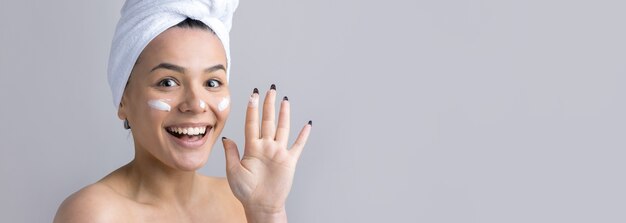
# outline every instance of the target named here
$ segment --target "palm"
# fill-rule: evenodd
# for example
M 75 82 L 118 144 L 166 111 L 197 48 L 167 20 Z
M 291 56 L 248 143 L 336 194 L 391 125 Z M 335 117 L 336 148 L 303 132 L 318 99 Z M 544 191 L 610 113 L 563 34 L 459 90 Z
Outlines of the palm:
M 239 154 L 235 144 L 229 140 L 224 140 L 224 145 L 226 149 L 227 167 L 227 176 L 230 187 L 237 198 L 245 205 L 252 205 L 273 208 L 282 208 L 292 185 L 296 164 L 310 132 L 310 125 L 305 126 L 292 147 L 288 150 L 289 120 L 289 102 L 285 99 L 281 103 L 277 128 L 274 123 L 274 109 L 276 90 L 271 90 L 267 93 L 263 107 L 262 125 L 258 119 L 258 106 L 259 95 L 255 93 L 251 96 L 247 111 L 245 127 L 246 139 L 243 158 L 239 160 Z

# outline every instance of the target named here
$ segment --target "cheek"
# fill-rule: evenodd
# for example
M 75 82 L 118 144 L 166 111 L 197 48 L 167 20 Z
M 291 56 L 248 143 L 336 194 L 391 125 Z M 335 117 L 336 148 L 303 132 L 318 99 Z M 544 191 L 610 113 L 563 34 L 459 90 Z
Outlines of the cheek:
M 150 106 L 149 107 L 155 110 L 168 112 L 171 111 L 171 106 L 168 102 L 172 101 L 169 99 L 152 99 L 154 100 L 150 100 L 146 103 Z
M 171 104 L 172 104 L 171 100 L 159 98 L 154 99 L 144 98 L 136 103 L 133 122 L 130 123 L 133 134 L 144 147 L 153 147 L 159 142 L 158 138 L 160 138 L 160 126 L 162 122 L 168 115 L 172 108 Z
M 156 98 L 158 99 L 149 99 L 144 102 L 145 103 L 141 116 L 143 116 L 149 124 L 150 128 L 159 125 L 163 119 L 167 116 L 172 109 L 172 103 L 173 105 L 172 99 Z
M 227 96 L 222 98 L 217 105 L 217 108 L 219 112 L 225 112 L 229 107 L 230 109 L 230 98 Z
M 171 99 L 165 99 L 161 98 L 159 99 L 152 99 L 146 100 L 143 110 L 141 115 L 145 121 L 149 128 L 153 128 L 159 125 L 166 117 L 172 109 L 172 105 L 173 103 Z

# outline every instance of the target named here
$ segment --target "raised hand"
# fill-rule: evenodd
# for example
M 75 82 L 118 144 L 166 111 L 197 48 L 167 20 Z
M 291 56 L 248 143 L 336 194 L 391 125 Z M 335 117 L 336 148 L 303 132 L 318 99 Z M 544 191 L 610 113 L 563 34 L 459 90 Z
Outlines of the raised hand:
M 259 123 L 259 95 L 256 87 L 250 98 L 247 109 L 245 127 L 245 146 L 243 158 L 240 158 L 236 144 L 231 140 L 223 138 L 226 158 L 226 167 L 227 177 L 231 190 L 243 205 L 250 222 L 255 220 L 250 219 L 251 215 L 259 216 L 270 215 L 284 215 L 285 202 L 291 188 L 297 162 L 308 138 L 311 128 L 311 121 L 303 127 L 298 137 L 292 146 L 288 148 L 288 141 L 290 125 L 290 106 L 287 96 L 281 102 L 277 126 L 275 122 L 275 111 L 276 89 L 274 84 L 264 98 L 262 119 Z

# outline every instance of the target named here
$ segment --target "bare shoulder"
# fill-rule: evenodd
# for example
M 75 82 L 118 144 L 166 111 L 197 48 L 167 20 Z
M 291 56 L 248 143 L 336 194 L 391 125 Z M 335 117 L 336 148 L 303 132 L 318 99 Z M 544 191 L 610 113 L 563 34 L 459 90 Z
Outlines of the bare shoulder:
M 71 195 L 63 201 L 58 210 L 55 217 L 54 222 L 58 223 L 91 222 L 95 223 L 100 222 L 123 222 L 119 218 L 126 215 L 123 203 L 123 199 L 109 187 L 101 183 L 95 183 L 80 190 Z

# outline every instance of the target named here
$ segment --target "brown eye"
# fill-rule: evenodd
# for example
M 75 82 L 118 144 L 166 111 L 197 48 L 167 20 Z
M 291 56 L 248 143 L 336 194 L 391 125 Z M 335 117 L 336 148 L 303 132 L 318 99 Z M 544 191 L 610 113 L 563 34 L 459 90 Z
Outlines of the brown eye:
M 168 78 L 161 80 L 158 84 L 158 86 L 163 87 L 172 87 L 179 86 L 178 84 L 175 80 L 170 78 Z
M 206 81 L 206 86 L 210 88 L 216 88 L 221 86 L 221 82 L 217 80 L 213 79 Z

